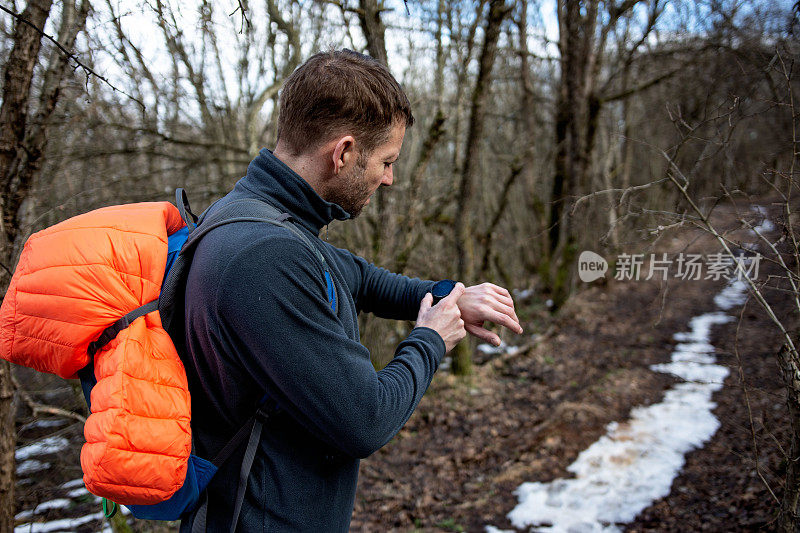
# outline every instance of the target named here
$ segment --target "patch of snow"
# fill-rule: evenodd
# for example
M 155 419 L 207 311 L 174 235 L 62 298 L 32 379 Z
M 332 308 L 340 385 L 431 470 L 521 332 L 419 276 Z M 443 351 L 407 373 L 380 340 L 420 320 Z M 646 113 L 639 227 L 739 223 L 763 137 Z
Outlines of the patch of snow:
M 709 343 L 712 325 L 723 324 L 731 320 L 730 316 L 720 312 L 712 312 L 692 318 L 689 323 L 690 331 L 675 333 L 672 337 L 678 341 L 684 341 Z
M 520 346 L 506 344 L 503 340 L 498 347 L 488 343 L 479 344 L 477 347 L 477 350 L 486 355 L 496 355 L 506 353 L 510 355 L 513 355 L 520 351 Z
M 680 343 L 675 346 L 672 356 L 672 361 L 692 362 L 711 363 L 715 361 L 714 357 L 711 355 L 714 351 L 713 346 L 708 343 L 694 342 L 689 343 Z
M 62 419 L 49 419 L 45 420 L 37 420 L 26 425 L 22 426 L 21 430 L 27 430 L 39 428 L 48 428 L 57 427 L 70 423 L 66 420 Z
M 501 530 L 493 526 L 486 526 L 485 529 L 485 533 L 515 533 L 514 531 L 510 530 Z
M 18 464 L 16 470 L 17 476 L 22 476 L 48 469 L 52 465 L 49 463 L 44 463 L 34 459 L 30 459 Z
M 67 482 L 61 485 L 61 488 L 65 489 L 69 489 L 81 486 L 85 485 L 84 484 L 83 478 L 79 478 Z
M 512 289 L 512 293 L 515 298 L 523 300 L 528 298 L 532 296 L 534 292 L 533 289 Z
M 59 531 L 73 531 L 78 527 L 93 521 L 102 520 L 105 516 L 100 512 L 78 518 L 70 519 L 64 519 L 40 523 L 28 523 L 15 527 L 14 533 L 49 533 Z
M 752 228 L 751 232 L 758 235 L 762 235 L 775 229 L 775 225 L 768 217 L 768 213 L 766 209 L 762 206 L 755 205 L 752 209 L 762 217 L 762 221 L 757 225 Z
M 548 483 L 524 483 L 515 491 L 520 503 L 507 515 L 513 525 L 521 529 L 532 527 L 536 530 L 562 533 L 589 532 L 618 532 L 620 525 L 630 522 L 655 500 L 669 494 L 673 480 L 683 467 L 686 453 L 705 444 L 721 426 L 712 411 L 717 406 L 710 397 L 721 388 L 729 369 L 715 364 L 710 338 L 712 326 L 730 322 L 734 318 L 721 312 L 713 312 L 693 317 L 689 323 L 689 331 L 674 334 L 674 338 L 679 342 L 672 353 L 671 362 L 652 366 L 652 370 L 671 373 L 686 380 L 667 391 L 662 403 L 633 409 L 630 421 L 623 423 L 613 422 L 607 426 L 607 433 L 578 456 L 575 462 L 566 469 L 576 477 L 568 479 L 557 479 Z M 715 299 L 716 305 L 726 310 L 742 302 L 746 294 L 745 283 L 733 281 Z M 498 533 L 497 529 L 487 526 L 487 533 Z
M 73 503 L 71 499 L 56 499 L 41 503 L 34 508 L 33 510 L 23 511 L 15 515 L 15 520 L 23 520 L 31 518 L 33 515 L 41 513 L 51 509 L 61 509 L 69 507 Z
M 92 494 L 85 487 L 81 487 L 72 490 L 66 494 L 71 498 L 76 498 L 90 494 Z
M 38 456 L 58 453 L 69 447 L 69 442 L 66 438 L 58 436 L 51 436 L 23 447 L 16 450 L 14 458 L 18 461 L 23 461 L 33 456 Z
M 489 355 L 495 355 L 500 354 L 506 352 L 509 347 L 505 342 L 501 341 L 501 343 L 498 347 L 491 344 L 485 343 L 477 345 L 477 350 L 484 354 Z
M 745 281 L 741 280 L 735 280 L 730 283 L 718 294 L 714 298 L 714 303 L 720 308 L 724 310 L 728 310 L 734 307 L 737 307 L 745 303 L 747 296 L 747 285 Z
M 707 363 L 691 362 L 670 362 L 672 363 L 652 365 L 650 370 L 671 374 L 690 382 L 708 385 L 718 385 L 720 389 L 724 380 L 729 374 L 728 369 L 724 367 Z

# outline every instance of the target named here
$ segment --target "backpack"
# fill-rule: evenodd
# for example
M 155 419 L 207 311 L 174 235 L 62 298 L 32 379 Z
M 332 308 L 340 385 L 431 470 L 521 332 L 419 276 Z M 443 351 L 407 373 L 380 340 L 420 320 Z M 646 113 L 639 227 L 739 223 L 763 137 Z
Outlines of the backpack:
M 252 463 L 264 423 L 278 408 L 266 395 L 246 422 L 214 458 L 202 458 L 192 454 L 191 403 L 181 355 L 185 353 L 185 287 L 194 251 L 201 238 L 218 226 L 243 221 L 262 222 L 284 227 L 306 244 L 322 264 L 330 305 L 335 312 L 337 305 L 336 290 L 325 257 L 292 221 L 292 217 L 261 200 L 244 199 L 211 206 L 200 218 L 192 214 L 184 189 L 176 189 L 176 207 L 167 201 L 111 206 L 77 216 L 36 233 L 27 240 L 0 309 L 0 358 L 69 379 L 79 378 L 91 412 L 84 427 L 86 442 L 80 453 L 86 489 L 105 500 L 126 505 L 137 519 L 175 520 L 199 507 L 193 531 L 205 530 L 205 489 L 216 471 L 248 439 L 243 457 L 231 531 L 235 529 Z

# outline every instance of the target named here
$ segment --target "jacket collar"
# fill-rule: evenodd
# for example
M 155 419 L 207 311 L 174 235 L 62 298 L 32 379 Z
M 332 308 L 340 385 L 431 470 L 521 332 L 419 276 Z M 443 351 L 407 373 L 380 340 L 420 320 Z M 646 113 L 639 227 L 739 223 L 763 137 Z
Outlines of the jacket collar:
M 309 183 L 276 157 L 270 150 L 264 148 L 254 160 L 249 164 L 246 176 L 237 183 L 234 191 L 250 196 L 254 194 L 279 209 L 292 215 L 296 221 L 317 235 L 320 233 L 321 228 L 335 219 L 345 220 L 350 218 L 350 214 L 337 204 L 326 201 L 311 187 Z

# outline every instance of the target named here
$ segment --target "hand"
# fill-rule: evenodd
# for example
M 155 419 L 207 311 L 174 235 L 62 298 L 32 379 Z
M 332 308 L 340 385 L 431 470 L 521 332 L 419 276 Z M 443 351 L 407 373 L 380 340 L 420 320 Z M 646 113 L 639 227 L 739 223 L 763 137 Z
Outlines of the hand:
M 436 331 L 444 340 L 447 353 L 461 340 L 466 336 L 465 324 L 461 317 L 461 312 L 458 305 L 458 301 L 465 291 L 463 283 L 457 283 L 448 296 L 432 307 L 433 297 L 431 293 L 427 293 L 421 303 L 416 325 L 418 327 L 427 327 Z
M 501 341 L 499 336 L 483 327 L 485 320 L 503 326 L 518 334 L 522 333 L 523 329 L 515 312 L 513 300 L 507 289 L 488 283 L 483 284 L 466 288 L 463 294 L 458 301 L 458 306 L 461 311 L 461 316 L 465 324 L 465 330 L 469 333 L 496 346 L 500 345 Z

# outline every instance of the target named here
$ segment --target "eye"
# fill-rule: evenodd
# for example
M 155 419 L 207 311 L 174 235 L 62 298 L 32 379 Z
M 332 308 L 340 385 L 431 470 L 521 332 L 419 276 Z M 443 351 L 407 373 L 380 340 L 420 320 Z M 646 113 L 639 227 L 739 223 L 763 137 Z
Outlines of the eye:
M 389 168 L 394 163 L 392 162 L 384 162 L 384 164 L 385 168 Z

